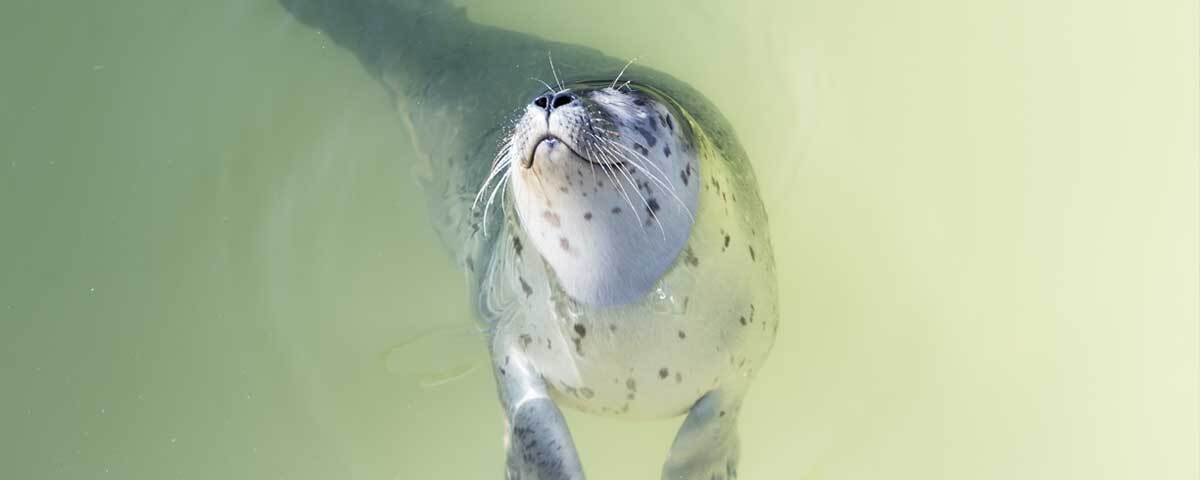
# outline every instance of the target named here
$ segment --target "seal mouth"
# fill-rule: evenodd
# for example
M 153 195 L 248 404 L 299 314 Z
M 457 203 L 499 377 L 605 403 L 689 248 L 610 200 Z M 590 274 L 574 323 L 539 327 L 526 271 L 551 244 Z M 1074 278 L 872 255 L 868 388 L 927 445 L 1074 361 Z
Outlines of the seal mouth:
M 522 166 L 527 169 L 532 167 L 534 159 L 543 148 L 549 150 L 562 147 L 567 149 L 576 158 L 585 163 L 596 165 L 618 166 L 626 164 L 626 161 L 596 161 L 582 154 L 568 142 L 553 134 L 549 133 L 544 133 L 532 142 L 532 148 L 529 149 L 529 154 L 522 159 Z

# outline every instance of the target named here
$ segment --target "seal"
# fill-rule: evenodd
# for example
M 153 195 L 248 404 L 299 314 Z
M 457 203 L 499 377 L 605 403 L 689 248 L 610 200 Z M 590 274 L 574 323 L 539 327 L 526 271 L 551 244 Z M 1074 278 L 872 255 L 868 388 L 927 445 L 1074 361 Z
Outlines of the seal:
M 744 394 L 773 344 L 779 322 L 773 258 L 766 217 L 750 164 L 726 120 L 700 93 L 669 75 L 608 57 L 597 51 L 473 23 L 460 10 L 435 0 L 280 0 L 291 13 L 355 53 L 391 94 L 416 145 L 419 171 L 435 228 L 452 256 L 464 269 L 489 347 L 499 397 L 506 419 L 507 479 L 581 479 L 585 476 L 559 404 L 592 413 L 635 418 L 657 418 L 687 414 L 660 473 L 664 479 L 736 478 L 740 443 L 735 429 Z

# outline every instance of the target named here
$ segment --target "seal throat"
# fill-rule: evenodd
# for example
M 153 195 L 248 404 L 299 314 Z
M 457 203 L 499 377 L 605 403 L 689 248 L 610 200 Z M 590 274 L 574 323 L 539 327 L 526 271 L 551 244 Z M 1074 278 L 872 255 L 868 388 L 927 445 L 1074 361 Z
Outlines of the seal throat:
M 542 256 L 565 292 L 579 302 L 595 305 L 619 305 L 641 299 L 678 258 L 690 233 L 697 201 L 698 181 L 691 181 L 701 167 L 687 129 L 681 127 L 684 118 L 670 101 L 653 93 L 632 88 L 625 91 L 605 85 L 582 85 L 538 97 L 525 108 L 495 160 L 493 168 L 477 198 L 477 203 L 493 181 L 486 210 L 500 190 L 512 184 L 512 201 L 521 232 Z M 522 168 L 509 168 L 516 161 Z

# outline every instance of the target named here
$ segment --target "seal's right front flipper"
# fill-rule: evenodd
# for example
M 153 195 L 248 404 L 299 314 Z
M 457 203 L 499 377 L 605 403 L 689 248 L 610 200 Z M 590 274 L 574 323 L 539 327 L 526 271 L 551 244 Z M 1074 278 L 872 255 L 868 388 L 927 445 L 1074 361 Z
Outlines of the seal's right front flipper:
M 562 414 L 551 400 L 543 397 L 524 401 L 509 419 L 509 430 L 506 434 L 507 458 L 507 479 L 512 480 L 581 480 L 585 478 L 574 446 Z
M 738 411 L 740 407 L 740 395 L 728 391 L 716 390 L 706 394 L 694 405 L 678 431 L 662 473 L 662 480 L 732 480 L 737 478 L 737 467 L 740 450 L 736 426 Z
M 558 408 L 546 393 L 544 384 L 539 376 L 519 353 L 497 353 L 495 357 L 497 385 L 506 417 L 505 445 L 507 450 L 507 480 L 581 480 L 585 478 L 577 453 L 564 418 Z

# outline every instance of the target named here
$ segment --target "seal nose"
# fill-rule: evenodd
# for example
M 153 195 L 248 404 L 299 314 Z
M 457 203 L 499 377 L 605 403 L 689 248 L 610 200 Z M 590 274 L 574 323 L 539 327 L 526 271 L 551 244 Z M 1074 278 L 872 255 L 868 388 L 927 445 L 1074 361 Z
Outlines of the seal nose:
M 544 94 L 534 99 L 532 103 L 536 106 L 548 112 L 574 103 L 576 99 L 574 95 L 570 93 L 559 93 L 555 94 Z

